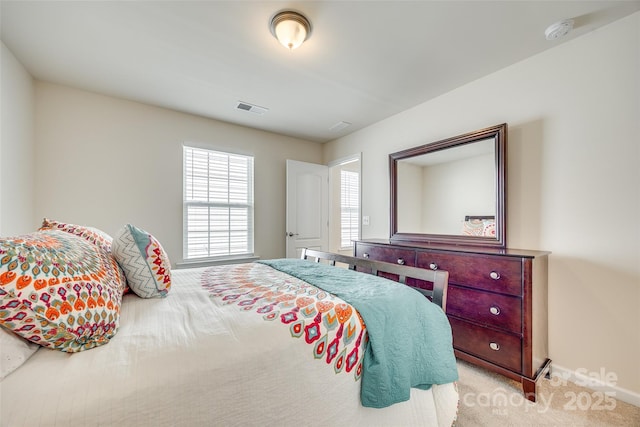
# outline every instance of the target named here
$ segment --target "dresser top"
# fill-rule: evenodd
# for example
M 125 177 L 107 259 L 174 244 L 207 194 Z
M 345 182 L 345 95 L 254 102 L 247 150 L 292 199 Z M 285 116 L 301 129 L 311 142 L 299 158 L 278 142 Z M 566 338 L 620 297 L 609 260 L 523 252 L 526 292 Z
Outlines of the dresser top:
M 420 242 L 411 242 L 407 241 L 393 242 L 388 239 L 361 239 L 356 242 L 387 245 L 398 247 L 403 247 L 417 249 L 423 249 L 436 250 L 446 252 L 461 252 L 477 254 L 482 254 L 499 255 L 517 257 L 534 258 L 548 255 L 552 252 L 546 251 L 529 250 L 508 248 L 499 248 L 475 246 L 451 245 Z

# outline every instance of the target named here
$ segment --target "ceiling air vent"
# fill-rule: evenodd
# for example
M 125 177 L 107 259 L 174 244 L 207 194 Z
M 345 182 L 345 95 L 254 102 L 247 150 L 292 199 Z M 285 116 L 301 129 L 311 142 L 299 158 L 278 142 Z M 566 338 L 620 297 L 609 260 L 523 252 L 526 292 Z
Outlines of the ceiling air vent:
M 236 106 L 237 109 L 242 110 L 261 115 L 268 111 L 268 108 L 262 107 L 244 102 L 240 101 L 239 100 L 237 107 Z
M 351 125 L 351 123 L 349 122 L 341 121 L 337 123 L 330 128 L 330 131 L 337 132 L 342 130 Z

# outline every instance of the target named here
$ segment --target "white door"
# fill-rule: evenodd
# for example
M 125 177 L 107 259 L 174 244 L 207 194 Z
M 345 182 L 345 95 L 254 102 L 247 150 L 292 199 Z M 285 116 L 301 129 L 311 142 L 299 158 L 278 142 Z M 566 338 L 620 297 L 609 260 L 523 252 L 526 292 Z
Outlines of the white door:
M 286 175 L 287 179 L 286 196 L 286 258 L 299 258 L 303 247 L 327 251 L 328 245 L 328 166 L 290 160 L 286 160 Z

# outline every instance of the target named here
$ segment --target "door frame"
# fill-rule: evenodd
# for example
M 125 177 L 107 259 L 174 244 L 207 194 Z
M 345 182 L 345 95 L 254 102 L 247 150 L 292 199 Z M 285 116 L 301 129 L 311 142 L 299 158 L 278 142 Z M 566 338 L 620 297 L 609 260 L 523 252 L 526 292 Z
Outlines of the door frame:
M 322 169 L 321 186 L 320 194 L 318 195 L 320 208 L 319 226 L 320 234 L 317 238 L 306 239 L 305 246 L 310 243 L 310 247 L 325 251 L 328 249 L 329 217 L 329 170 L 328 166 L 309 162 L 287 159 L 286 162 L 286 189 L 285 196 L 286 200 L 285 213 L 285 257 L 298 258 L 297 249 L 302 246 L 298 245 L 298 240 L 297 236 L 299 231 L 297 222 L 299 214 L 298 209 L 299 204 L 297 197 L 293 198 L 290 193 L 295 187 L 292 174 L 293 168 L 302 169 L 307 168 L 306 172 L 312 175 Z M 295 207 L 295 211 L 291 210 Z
M 335 251 L 334 246 L 340 249 L 340 244 L 334 245 L 335 242 L 332 242 L 332 232 L 331 232 L 337 221 L 339 225 L 340 218 L 336 218 L 333 214 L 333 205 L 335 200 L 333 176 L 332 170 L 337 167 L 347 163 L 358 161 L 359 185 L 358 210 L 359 214 L 358 231 L 359 238 L 362 238 L 362 183 L 362 153 L 359 152 L 354 154 L 336 159 L 328 163 L 329 173 L 329 199 L 328 203 L 329 215 L 329 219 L 328 246 L 331 251 Z

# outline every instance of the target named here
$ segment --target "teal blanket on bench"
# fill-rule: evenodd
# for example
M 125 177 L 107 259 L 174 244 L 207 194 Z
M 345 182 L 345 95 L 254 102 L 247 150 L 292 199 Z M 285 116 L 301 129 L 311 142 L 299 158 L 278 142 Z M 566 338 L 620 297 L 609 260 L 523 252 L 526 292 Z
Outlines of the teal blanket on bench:
M 258 261 L 297 278 L 333 294 L 350 304 L 362 315 L 370 340 L 364 353 L 361 389 L 361 402 L 363 406 L 378 408 L 409 400 L 411 387 L 428 390 L 433 384 L 449 383 L 459 379 L 452 344 L 451 326 L 440 307 L 432 303 L 420 293 L 407 286 L 381 277 L 299 259 L 279 259 Z

